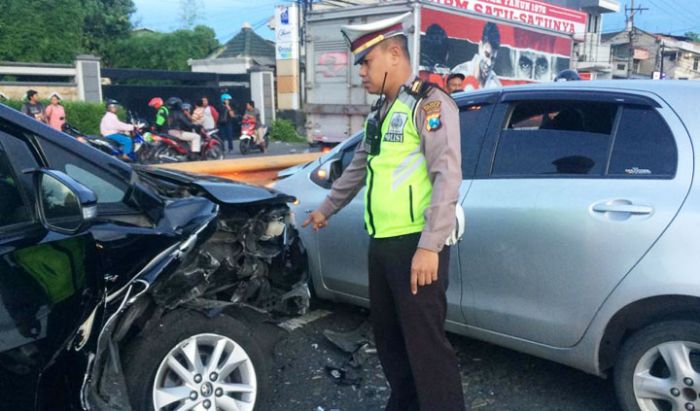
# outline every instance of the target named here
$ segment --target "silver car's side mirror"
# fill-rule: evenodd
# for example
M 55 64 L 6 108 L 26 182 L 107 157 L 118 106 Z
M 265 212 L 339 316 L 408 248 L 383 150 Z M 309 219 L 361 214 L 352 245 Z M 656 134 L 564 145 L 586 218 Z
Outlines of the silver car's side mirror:
M 40 220 L 46 228 L 64 234 L 76 234 L 97 216 L 97 197 L 93 192 L 64 173 L 54 170 L 41 169 L 34 173 L 35 185 L 37 191 L 36 195 Z
M 312 181 L 322 187 L 326 188 L 330 188 L 334 180 L 339 177 L 338 170 L 340 163 L 339 158 L 334 158 L 329 160 L 322 164 L 312 171 L 311 176 L 310 175 Z

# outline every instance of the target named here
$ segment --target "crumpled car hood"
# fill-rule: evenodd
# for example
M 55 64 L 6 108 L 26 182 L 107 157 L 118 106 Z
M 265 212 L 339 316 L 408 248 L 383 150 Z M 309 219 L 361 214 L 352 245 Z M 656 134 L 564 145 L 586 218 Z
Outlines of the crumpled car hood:
M 253 205 L 261 203 L 286 203 L 295 201 L 295 197 L 270 189 L 251 185 L 217 177 L 189 173 L 146 166 L 138 166 L 134 169 L 139 173 L 144 173 L 156 178 L 165 179 L 169 180 L 173 182 L 199 189 L 205 193 L 211 200 L 220 204 L 238 205 L 243 204 L 249 204 Z

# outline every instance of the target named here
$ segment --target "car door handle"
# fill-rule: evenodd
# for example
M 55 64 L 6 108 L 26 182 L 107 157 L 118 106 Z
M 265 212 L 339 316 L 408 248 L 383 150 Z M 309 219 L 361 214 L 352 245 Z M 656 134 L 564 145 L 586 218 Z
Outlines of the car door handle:
M 592 207 L 593 211 L 603 213 L 607 212 L 616 213 L 625 213 L 639 215 L 647 215 L 653 213 L 653 207 L 649 206 L 641 205 L 636 205 L 629 202 L 621 203 L 607 203 L 602 203 L 596 204 Z

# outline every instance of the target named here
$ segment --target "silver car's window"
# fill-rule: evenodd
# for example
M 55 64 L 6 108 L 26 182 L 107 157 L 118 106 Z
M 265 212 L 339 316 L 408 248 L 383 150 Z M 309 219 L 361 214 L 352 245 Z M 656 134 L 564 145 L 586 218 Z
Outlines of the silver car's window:
M 605 174 L 612 139 L 611 137 L 618 107 L 615 103 L 583 101 L 536 101 L 514 102 L 510 110 L 510 114 L 501 133 L 491 174 L 495 176 L 530 177 L 540 177 L 570 175 L 599 177 Z
M 672 178 L 676 173 L 678 154 L 673 134 L 661 115 L 653 107 L 625 106 L 623 110 L 619 127 L 615 135 L 615 140 L 608 175 L 616 177 L 637 178 Z
M 463 179 L 469 179 L 474 177 L 478 160 L 482 147 L 484 136 L 489 125 L 489 121 L 493 108 L 493 104 L 477 104 L 461 107 L 460 111 L 461 156 L 462 160 L 462 175 Z

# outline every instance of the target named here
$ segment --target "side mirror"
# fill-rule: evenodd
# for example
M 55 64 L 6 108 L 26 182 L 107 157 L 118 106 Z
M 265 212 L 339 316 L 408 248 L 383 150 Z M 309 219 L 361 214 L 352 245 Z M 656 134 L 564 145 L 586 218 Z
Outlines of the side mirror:
M 334 180 L 338 178 L 342 172 L 342 166 L 338 158 L 332 158 L 322 164 L 312 171 L 310 177 L 313 182 L 326 189 L 330 189 Z
M 35 187 L 37 191 L 36 195 L 40 220 L 46 228 L 64 234 L 75 234 L 85 227 L 90 221 L 94 220 L 97 214 L 97 197 L 93 192 L 64 173 L 54 170 L 42 169 L 34 172 Z

